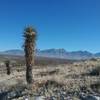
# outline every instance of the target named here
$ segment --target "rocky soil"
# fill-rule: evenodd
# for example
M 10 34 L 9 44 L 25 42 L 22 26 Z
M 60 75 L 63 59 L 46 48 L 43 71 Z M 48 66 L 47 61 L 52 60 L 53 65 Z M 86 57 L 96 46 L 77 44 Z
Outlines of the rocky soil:
M 6 75 L 6 70 L 5 66 L 0 66 L 0 100 L 100 100 L 100 74 L 97 74 L 99 70 L 100 66 L 100 61 L 99 59 L 95 61 L 87 60 L 89 61 L 75 62 L 77 63 L 62 65 L 64 64 L 53 66 L 55 65 L 45 66 L 34 66 L 33 73 L 34 81 L 32 86 L 31 87 L 31 91 L 29 88 L 30 86 L 28 86 L 25 80 L 25 66 L 20 66 L 12 67 L 12 72 L 10 76 Z M 98 70 L 95 69 L 99 68 L 98 69 Z

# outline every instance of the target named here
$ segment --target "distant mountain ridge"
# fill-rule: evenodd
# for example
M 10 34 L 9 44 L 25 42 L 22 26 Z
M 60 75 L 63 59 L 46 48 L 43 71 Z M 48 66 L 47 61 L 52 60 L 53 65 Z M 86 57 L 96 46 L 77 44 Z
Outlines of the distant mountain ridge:
M 59 58 L 70 59 L 89 59 L 95 57 L 100 57 L 100 53 L 98 53 L 94 54 L 87 51 L 77 51 L 69 52 L 64 49 L 49 49 L 43 50 L 37 49 L 35 50 L 36 54 L 35 52 L 36 56 L 47 57 Z M 14 50 L 9 50 L 2 52 L 0 52 L 0 54 L 11 55 L 24 55 L 24 51 L 22 50 L 16 49 L 12 49 Z
M 13 50 L 9 50 L 1 52 L 0 53 L 0 54 L 11 55 L 24 55 L 24 51 L 23 50 L 15 49 L 11 49 Z

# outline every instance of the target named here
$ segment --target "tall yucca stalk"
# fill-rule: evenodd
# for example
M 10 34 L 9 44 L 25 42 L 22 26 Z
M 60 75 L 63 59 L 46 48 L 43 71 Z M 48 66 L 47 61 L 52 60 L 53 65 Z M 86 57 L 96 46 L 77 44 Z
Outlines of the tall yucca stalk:
M 35 29 L 31 27 L 27 27 L 26 29 L 25 27 L 24 36 L 25 40 L 24 47 L 25 56 L 26 64 L 26 79 L 27 83 L 32 84 L 33 80 L 32 70 L 34 63 L 34 54 L 35 48 L 36 34 L 36 30 Z

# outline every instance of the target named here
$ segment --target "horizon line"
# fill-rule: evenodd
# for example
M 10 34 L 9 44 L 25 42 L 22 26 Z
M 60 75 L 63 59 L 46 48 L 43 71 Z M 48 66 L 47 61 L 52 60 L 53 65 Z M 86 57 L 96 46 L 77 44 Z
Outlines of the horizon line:
M 99 53 L 100 51 L 96 52 L 93 52 L 89 50 L 80 50 L 82 49 L 78 50 L 67 50 L 64 48 L 50 48 L 40 49 L 36 48 L 35 50 L 40 50 L 40 51 L 44 50 L 57 49 L 55 50 L 61 49 L 65 50 L 67 52 L 79 52 L 77 51 L 88 52 L 94 54 Z M 3 52 L 11 50 L 25 50 L 20 48 L 17 48 L 13 49 L 15 48 L 11 49 L 0 50 L 0 52 Z

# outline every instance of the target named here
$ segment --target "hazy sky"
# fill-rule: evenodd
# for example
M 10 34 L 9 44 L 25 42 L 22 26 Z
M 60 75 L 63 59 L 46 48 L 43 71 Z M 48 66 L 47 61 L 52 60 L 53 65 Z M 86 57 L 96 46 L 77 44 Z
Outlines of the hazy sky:
M 100 52 L 100 0 L 0 0 L 0 50 L 16 49 L 20 49 L 22 47 L 23 41 L 23 36 L 22 38 L 24 28 L 28 25 L 32 25 L 37 29 L 38 33 L 37 48 L 41 49 L 54 48 L 64 48 L 68 51 L 85 50 L 87 50 L 93 52 Z

